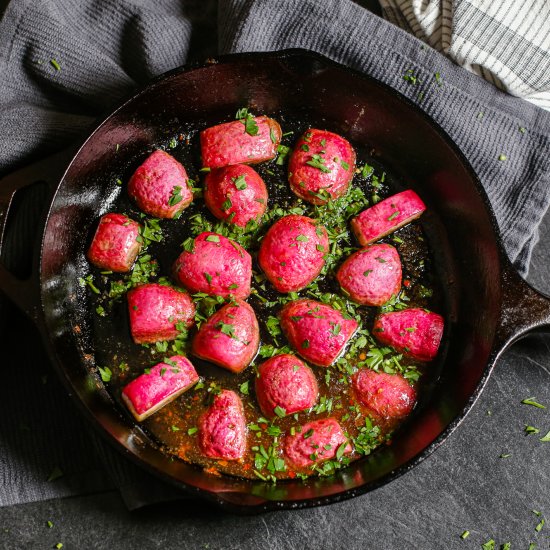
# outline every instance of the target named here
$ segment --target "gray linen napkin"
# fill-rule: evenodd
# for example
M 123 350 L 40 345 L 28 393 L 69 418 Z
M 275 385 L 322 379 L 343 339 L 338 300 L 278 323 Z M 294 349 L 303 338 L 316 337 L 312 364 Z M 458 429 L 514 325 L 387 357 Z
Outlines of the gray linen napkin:
M 13 0 L 0 24 L 0 122 L 4 138 L 0 143 L 0 172 L 7 172 L 17 166 L 69 144 L 83 136 L 93 120 L 121 96 L 151 77 L 186 62 L 190 46 L 195 46 L 195 58 L 212 54 L 219 43 L 219 52 L 276 50 L 291 47 L 309 48 L 376 77 L 414 100 L 452 136 L 474 167 L 490 197 L 502 231 L 507 252 L 519 270 L 525 275 L 537 236 L 537 227 L 548 207 L 550 167 L 550 114 L 516 98 L 506 95 L 478 77 L 463 70 L 415 38 L 370 13 L 350 0 L 226 0 L 218 6 L 218 39 L 213 29 L 215 2 L 164 0 L 151 3 L 144 0 L 64 0 L 50 1 Z M 40 393 L 40 388 L 26 388 L 25 400 L 16 403 L 8 386 L 3 388 L 6 401 L 0 435 L 0 470 L 3 482 L 0 505 L 106 488 L 110 484 L 103 479 L 94 485 L 63 483 L 63 477 L 44 491 L 44 464 L 70 460 L 50 451 L 66 447 L 73 436 L 85 430 L 68 410 L 72 409 L 63 395 L 52 402 Z M 176 492 L 142 473 L 93 436 L 93 442 L 130 508 L 179 496 Z M 35 439 L 12 436 L 20 413 L 31 411 L 35 417 L 61 406 L 58 427 L 38 447 Z M 71 464 L 73 474 L 91 480 L 91 472 L 97 472 L 97 464 L 88 457 L 78 464 Z M 45 369 L 45 358 L 29 359 L 26 366 L 37 375 Z M 20 248 L 22 235 L 17 235 L 11 247 Z M 5 367 L 18 367 L 15 355 Z M 84 443 L 75 450 L 86 455 Z

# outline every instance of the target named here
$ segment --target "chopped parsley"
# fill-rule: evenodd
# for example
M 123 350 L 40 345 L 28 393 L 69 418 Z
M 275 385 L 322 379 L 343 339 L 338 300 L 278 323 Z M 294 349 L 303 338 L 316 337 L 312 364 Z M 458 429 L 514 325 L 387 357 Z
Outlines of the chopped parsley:
M 242 108 L 237 111 L 236 115 L 236 119 L 240 121 L 244 125 L 246 133 L 252 136 L 256 136 L 259 132 L 259 128 L 255 120 L 253 115 L 249 112 L 247 108 Z
M 356 452 L 363 455 L 369 455 L 379 444 L 380 428 L 372 423 L 372 421 L 369 417 L 365 417 L 364 424 L 360 429 L 357 437 L 353 439 L 353 442 Z
M 306 164 L 320 170 L 325 173 L 329 173 L 331 170 L 326 165 L 325 159 L 319 154 L 314 154 L 310 160 L 305 162 L 307 163 Z
M 546 406 L 541 404 L 536 401 L 534 397 L 528 397 L 530 398 L 526 398 L 521 401 L 522 404 L 529 405 L 533 406 L 537 408 L 544 409 L 546 408 Z
M 278 456 L 277 447 L 278 449 L 278 439 L 276 435 L 273 440 L 273 444 L 266 449 L 263 445 L 254 446 L 250 449 L 255 452 L 254 461 L 255 468 L 254 472 L 261 480 L 276 482 L 276 477 L 273 475 L 278 472 L 282 472 L 286 471 L 286 466 L 284 460 Z M 269 474 L 265 475 L 260 472 L 266 469 Z
M 247 188 L 247 184 L 246 182 L 245 175 L 243 174 L 237 177 L 233 178 L 232 179 L 233 183 L 234 183 L 237 190 L 243 190 Z
M 276 164 L 279 165 L 283 165 L 285 162 L 287 157 L 290 153 L 291 152 L 291 148 L 287 146 L 283 145 L 278 145 L 277 149 L 278 155 L 276 160 Z
M 535 529 L 536 532 L 540 532 L 545 524 L 545 520 L 542 516 L 542 514 L 541 512 L 536 510 L 532 510 L 532 513 L 536 515 L 536 516 L 540 518 L 540 520 Z
M 410 84 L 415 85 L 421 82 L 415 74 L 413 69 L 409 69 L 403 74 L 403 79 Z
M 395 210 L 387 219 L 387 221 L 392 221 L 399 216 L 400 212 L 401 211 Z
M 51 482 L 63 477 L 64 473 L 63 472 L 60 468 L 59 466 L 55 466 L 49 475 L 47 479 L 48 482 Z
M 88 286 L 95 294 L 100 294 L 100 290 L 94 285 L 93 279 L 93 275 L 90 274 L 84 278 L 78 278 L 79 285 L 82 287 Z
M 374 172 L 374 168 L 368 164 L 365 164 L 361 170 L 361 174 L 363 178 L 367 178 L 373 174 Z
M 236 339 L 235 332 L 235 326 L 231 324 L 227 324 L 222 321 L 220 321 L 216 326 L 222 333 L 234 339 Z
M 169 206 L 172 207 L 176 205 L 182 201 L 183 199 L 181 192 L 182 187 L 180 186 L 174 186 L 171 193 L 168 203 Z
M 100 374 L 101 378 L 103 382 L 108 382 L 111 380 L 112 372 L 108 367 L 103 368 L 98 366 L 98 370 Z
M 163 238 L 162 230 L 159 223 L 159 219 L 153 218 L 147 218 L 144 222 L 143 226 L 140 227 L 140 234 L 137 239 L 138 241 L 142 243 L 144 248 L 146 248 L 153 242 L 162 242 Z

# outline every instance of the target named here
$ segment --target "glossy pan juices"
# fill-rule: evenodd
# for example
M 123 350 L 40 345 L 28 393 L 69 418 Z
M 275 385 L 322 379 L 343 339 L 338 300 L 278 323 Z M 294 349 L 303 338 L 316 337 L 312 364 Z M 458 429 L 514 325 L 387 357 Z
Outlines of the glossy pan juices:
M 426 382 L 435 376 L 431 368 L 443 334 L 443 305 L 421 216 L 427 207 L 402 179 L 386 172 L 372 153 L 330 127 L 316 127 L 305 118 L 289 119 L 283 114 L 262 117 L 242 107 L 234 120 L 220 120 L 218 125 L 189 128 L 141 153 L 118 177 L 123 185 L 108 214 L 120 216 L 118 241 L 105 236 L 91 240 L 88 257 L 93 266 L 82 280 L 95 313 L 93 323 L 97 364 L 110 395 L 127 415 L 131 413 L 165 454 L 193 464 L 209 473 L 269 481 L 329 475 L 391 443 L 422 399 Z M 135 263 L 129 266 L 127 248 L 137 226 Z M 127 272 L 123 272 L 108 265 L 109 258 L 126 258 Z M 107 260 L 94 262 L 98 250 L 108 250 Z M 118 251 L 121 239 L 127 246 Z

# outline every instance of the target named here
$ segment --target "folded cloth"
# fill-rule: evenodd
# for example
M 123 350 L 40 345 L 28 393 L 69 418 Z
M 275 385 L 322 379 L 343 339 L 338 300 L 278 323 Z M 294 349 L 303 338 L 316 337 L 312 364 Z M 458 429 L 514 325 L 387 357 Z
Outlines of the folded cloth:
M 545 0 L 528 0 L 519 2 L 507 0 L 493 0 L 489 2 L 480 0 L 380 0 L 383 15 L 386 19 L 418 37 L 462 66 L 511 94 L 524 99 L 550 111 L 550 3 Z
M 548 187 L 550 180 L 550 113 L 500 91 L 483 80 L 465 71 L 415 38 L 382 20 L 348 0 L 287 0 L 276 2 L 261 0 L 236 0 L 219 4 L 220 51 L 255 51 L 299 47 L 313 49 L 333 59 L 368 73 L 396 89 L 414 101 L 449 133 L 473 166 L 487 192 L 497 218 L 507 253 L 521 274 L 526 275 L 533 247 L 539 238 L 537 228 L 550 202 Z
M 522 100 L 505 94 L 490 84 L 460 68 L 421 41 L 348 0 L 225 0 L 218 5 L 218 33 L 216 41 L 214 2 L 166 0 L 151 3 L 146 0 L 41 0 L 12 0 L 0 25 L 0 121 L 4 134 L 0 146 L 0 171 L 6 172 L 23 163 L 74 142 L 85 134 L 92 120 L 124 94 L 155 75 L 184 63 L 194 51 L 206 57 L 218 48 L 221 53 L 274 50 L 292 47 L 310 48 L 375 77 L 412 99 L 449 133 L 475 168 L 493 204 L 508 254 L 522 273 L 526 273 L 538 226 L 549 204 L 548 189 L 550 169 L 550 114 Z M 108 449 L 100 454 L 130 508 L 155 500 L 172 499 L 175 493 L 144 474 L 136 475 L 132 465 Z M 0 464 L 20 469 L 21 456 L 30 465 L 64 458 L 52 456 L 51 449 L 65 448 L 77 428 L 65 429 L 62 418 L 75 422 L 71 415 L 60 415 L 58 427 L 37 449 L 32 439 L 19 438 L 12 444 L 9 439 L 0 449 Z M 23 476 L 27 491 L 22 499 L 44 498 L 44 491 L 33 491 L 31 485 L 43 483 L 43 467 L 27 468 L 31 474 Z M 17 484 L 10 485 L 10 476 L 6 475 L 0 496 L 10 494 L 9 503 L 18 502 Z M 10 412 L 10 391 L 5 391 L 4 424 L 18 422 Z M 88 460 L 83 462 L 82 476 L 97 467 Z M 23 402 L 34 402 L 30 386 Z M 43 357 L 28 366 L 40 369 Z M 57 402 L 43 401 L 46 407 L 57 408 Z M 58 496 L 71 494 L 66 484 Z M 55 487 L 48 487 L 47 496 L 55 495 Z M 103 442 L 94 440 L 93 444 L 102 449 Z M 40 479 L 33 477 L 35 471 L 42 471 Z M 72 463 L 73 475 L 79 469 Z

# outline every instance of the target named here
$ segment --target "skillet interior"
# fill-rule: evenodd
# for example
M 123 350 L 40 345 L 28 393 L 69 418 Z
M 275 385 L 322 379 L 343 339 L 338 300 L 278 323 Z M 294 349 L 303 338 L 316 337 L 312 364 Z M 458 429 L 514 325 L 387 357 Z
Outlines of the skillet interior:
M 56 362 L 79 403 L 117 446 L 150 470 L 174 482 L 237 508 L 253 505 L 256 509 L 321 504 L 363 493 L 406 471 L 435 448 L 463 417 L 489 371 L 501 300 L 499 246 L 490 210 L 474 174 L 446 136 L 412 104 L 393 91 L 371 79 L 312 54 L 301 52 L 281 52 L 272 54 L 244 54 L 186 72 L 177 70 L 151 84 L 105 120 L 80 149 L 64 176 L 53 201 L 45 229 L 41 257 L 41 295 L 46 339 Z M 115 405 L 91 368 L 95 365 L 90 310 L 81 299 L 76 279 L 87 271 L 84 253 L 99 216 L 109 210 L 118 192 L 115 179 L 155 143 L 165 142 L 184 127 L 211 125 L 226 119 L 245 104 L 256 112 L 309 120 L 321 126 L 328 124 L 354 141 L 374 150 L 381 164 L 420 193 L 430 210 L 423 221 L 443 289 L 447 321 L 444 350 L 434 368 L 437 372 L 423 402 L 394 443 L 330 477 L 274 485 L 225 477 L 216 478 L 182 462 L 169 460 Z

